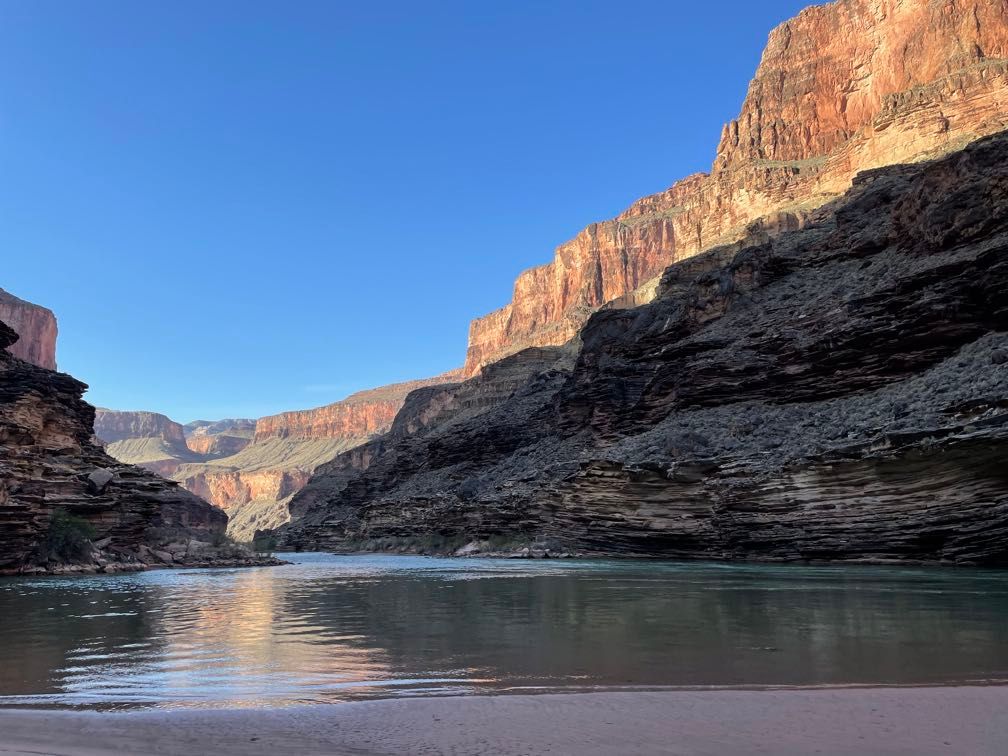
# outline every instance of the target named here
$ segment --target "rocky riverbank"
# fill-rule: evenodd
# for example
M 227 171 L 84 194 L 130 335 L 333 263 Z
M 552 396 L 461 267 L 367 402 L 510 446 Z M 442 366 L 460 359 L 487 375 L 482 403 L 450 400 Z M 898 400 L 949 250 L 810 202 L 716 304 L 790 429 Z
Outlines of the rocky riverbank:
M 95 409 L 81 398 L 87 386 L 71 376 L 23 361 L 5 349 L 19 341 L 18 333 L 0 322 L 0 574 L 55 574 L 123 571 L 160 567 L 237 566 L 280 563 L 273 558 L 256 556 L 250 549 L 226 543 L 227 514 L 171 482 L 140 468 L 120 463 L 108 455 L 93 439 Z

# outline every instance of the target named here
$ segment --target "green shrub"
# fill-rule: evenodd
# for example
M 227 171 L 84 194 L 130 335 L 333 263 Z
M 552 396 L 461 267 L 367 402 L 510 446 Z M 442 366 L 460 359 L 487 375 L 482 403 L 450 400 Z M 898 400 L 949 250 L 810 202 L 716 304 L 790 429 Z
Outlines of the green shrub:
M 93 527 L 86 519 L 69 513 L 64 509 L 57 509 L 52 514 L 43 546 L 49 558 L 67 562 L 81 560 L 89 556 L 91 549 L 91 542 L 95 535 L 95 531 Z
M 212 532 L 210 542 L 213 547 L 221 547 L 233 545 L 233 540 L 222 530 L 217 530 Z
M 254 539 L 252 543 L 253 550 L 258 553 L 271 553 L 277 549 L 277 539 L 275 536 L 267 535 L 263 535 Z

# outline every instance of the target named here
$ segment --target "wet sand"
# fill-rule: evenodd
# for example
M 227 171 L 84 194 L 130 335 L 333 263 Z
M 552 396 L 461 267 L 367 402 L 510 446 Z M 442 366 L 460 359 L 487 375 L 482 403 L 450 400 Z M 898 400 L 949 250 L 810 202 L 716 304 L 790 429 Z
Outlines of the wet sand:
M 0 754 L 59 754 L 65 756 L 145 754 L 164 756 L 260 754 L 536 754 L 594 756 L 617 754 L 833 754 L 1002 755 L 1008 752 L 1008 686 L 964 687 L 725 691 L 623 692 L 404 699 L 259 710 L 162 710 L 126 713 L 0 710 Z

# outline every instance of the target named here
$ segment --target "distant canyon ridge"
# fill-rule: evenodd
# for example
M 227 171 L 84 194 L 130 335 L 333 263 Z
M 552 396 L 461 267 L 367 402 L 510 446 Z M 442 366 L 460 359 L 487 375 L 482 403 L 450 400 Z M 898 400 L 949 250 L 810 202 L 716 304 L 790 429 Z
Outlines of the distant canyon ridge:
M 387 431 L 408 394 L 415 389 L 452 380 L 457 374 L 449 373 L 432 378 L 395 384 L 354 394 L 339 402 L 312 409 L 287 412 L 262 418 L 198 421 L 182 425 L 161 414 L 142 411 L 125 412 L 99 408 L 96 413 L 95 435 L 113 457 L 143 467 L 182 484 L 185 488 L 224 510 L 229 516 L 228 532 L 237 539 L 250 540 L 256 529 L 274 528 L 288 520 L 288 499 L 305 485 L 318 465 Z

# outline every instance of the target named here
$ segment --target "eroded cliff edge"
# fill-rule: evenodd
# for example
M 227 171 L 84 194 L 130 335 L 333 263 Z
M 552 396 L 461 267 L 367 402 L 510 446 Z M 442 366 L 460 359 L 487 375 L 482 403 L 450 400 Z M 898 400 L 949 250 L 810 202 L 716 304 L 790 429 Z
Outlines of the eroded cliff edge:
M 587 553 L 725 559 L 943 562 L 958 564 L 1008 564 L 1008 135 L 1001 133 L 936 161 L 874 170 L 860 174 L 846 195 L 807 215 L 801 229 L 774 237 L 754 227 L 748 240 L 673 264 L 664 272 L 652 302 L 635 308 L 602 310 L 588 319 L 573 366 L 553 354 L 527 364 L 521 384 L 464 413 L 443 412 L 444 390 L 411 394 L 395 423 L 401 429 L 354 466 L 342 457 L 322 468 L 290 504 L 295 520 L 280 532 L 284 544 L 301 549 L 408 548 L 426 550 L 521 548 Z M 462 383 L 451 390 L 477 393 L 490 374 Z
M 68 375 L 33 365 L 5 350 L 17 342 L 18 334 L 0 321 L 0 574 L 57 571 L 111 571 L 159 566 L 233 565 L 275 562 L 270 559 L 257 559 L 243 550 L 220 548 L 228 518 L 222 511 L 170 482 L 142 469 L 116 461 L 93 441 L 95 409 L 81 398 L 87 386 Z
M 742 239 L 749 224 L 761 218 L 768 229 L 795 229 L 810 212 L 847 191 L 855 174 L 876 167 L 934 157 L 981 137 L 1008 128 L 1008 5 L 1002 0 L 964 0 L 956 2 L 904 2 L 900 0 L 841 0 L 807 9 L 773 30 L 738 117 L 724 127 L 710 174 L 689 176 L 663 192 L 641 199 L 613 220 L 595 223 L 556 249 L 552 263 L 523 272 L 515 283 L 511 303 L 471 323 L 465 369 L 468 377 L 489 363 L 527 347 L 562 344 L 575 336 L 596 308 L 638 290 L 638 302 L 652 297 L 659 275 L 669 264 L 714 246 Z
M 12 328 L 18 336 L 17 340 L 6 347 L 7 351 L 19 358 L 38 366 L 52 370 L 56 370 L 56 344 L 58 328 L 56 318 L 51 310 L 21 299 L 0 288 L 0 321 Z

